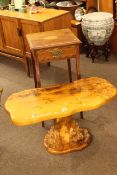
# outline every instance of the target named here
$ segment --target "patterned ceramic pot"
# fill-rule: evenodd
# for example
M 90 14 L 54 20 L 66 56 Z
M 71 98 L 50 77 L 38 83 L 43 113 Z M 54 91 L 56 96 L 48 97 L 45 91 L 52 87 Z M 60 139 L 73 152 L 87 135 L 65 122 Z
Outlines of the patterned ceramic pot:
M 114 28 L 114 24 L 113 15 L 111 13 L 101 12 L 92 12 L 94 13 L 90 13 L 83 16 L 81 26 L 82 24 L 82 29 L 83 33 L 87 40 L 89 44 L 93 43 L 93 44 L 98 46 L 103 45 L 108 41 L 110 36 L 111 36 L 112 33 Z

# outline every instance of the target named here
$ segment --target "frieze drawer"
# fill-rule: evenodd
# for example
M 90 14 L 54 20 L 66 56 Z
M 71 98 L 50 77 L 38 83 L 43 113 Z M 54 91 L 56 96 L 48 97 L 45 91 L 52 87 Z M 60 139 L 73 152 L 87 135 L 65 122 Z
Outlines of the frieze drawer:
M 62 60 L 67 58 L 71 58 L 75 56 L 76 54 L 76 50 L 75 46 L 69 46 L 67 47 L 58 47 L 47 49 L 42 49 L 44 50 L 37 51 L 37 55 L 40 63 L 46 63 L 52 60 L 59 60 L 57 59 L 61 60 L 60 59 Z

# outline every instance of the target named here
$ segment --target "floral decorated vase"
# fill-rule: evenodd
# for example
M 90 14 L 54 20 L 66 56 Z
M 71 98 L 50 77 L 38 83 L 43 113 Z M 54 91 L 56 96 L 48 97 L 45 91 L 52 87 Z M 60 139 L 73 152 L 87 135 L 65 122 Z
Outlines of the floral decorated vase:
M 105 44 L 109 39 L 112 33 L 114 28 L 114 24 L 113 15 L 111 13 L 103 12 L 95 12 L 87 14 L 82 17 L 82 22 L 81 24 L 83 33 L 89 44 L 93 44 L 97 46 L 100 46 Z

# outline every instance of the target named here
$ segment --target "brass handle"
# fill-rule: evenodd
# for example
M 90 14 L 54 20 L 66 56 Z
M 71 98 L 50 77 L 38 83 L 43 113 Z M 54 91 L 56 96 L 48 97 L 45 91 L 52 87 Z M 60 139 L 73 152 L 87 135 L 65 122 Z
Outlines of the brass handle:
M 63 54 L 64 53 L 62 49 L 56 48 L 50 51 L 53 57 L 54 58 L 61 57 Z

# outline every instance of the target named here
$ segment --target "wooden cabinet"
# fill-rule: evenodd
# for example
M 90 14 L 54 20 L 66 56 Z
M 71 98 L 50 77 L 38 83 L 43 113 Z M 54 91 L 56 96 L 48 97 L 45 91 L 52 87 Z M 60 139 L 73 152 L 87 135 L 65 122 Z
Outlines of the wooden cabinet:
M 30 57 L 30 51 L 26 38 L 26 34 L 39 32 L 51 30 L 66 28 L 70 28 L 71 27 L 71 23 L 72 15 L 67 11 L 52 9 L 46 9 L 41 12 L 37 14 L 21 13 L 15 11 L 1 10 L 0 11 L 0 54 L 13 58 L 25 64 L 25 67 L 27 71 L 27 73 L 29 76 L 28 59 L 26 59 Z

